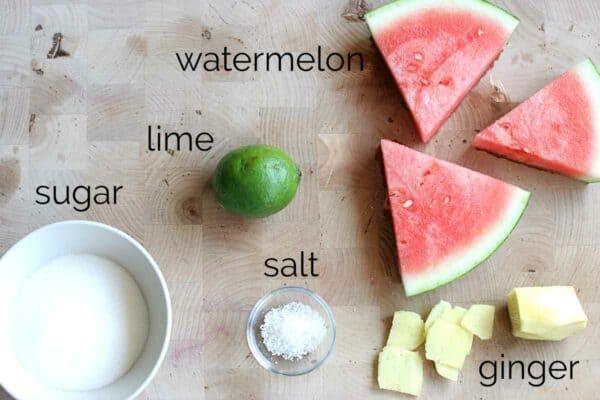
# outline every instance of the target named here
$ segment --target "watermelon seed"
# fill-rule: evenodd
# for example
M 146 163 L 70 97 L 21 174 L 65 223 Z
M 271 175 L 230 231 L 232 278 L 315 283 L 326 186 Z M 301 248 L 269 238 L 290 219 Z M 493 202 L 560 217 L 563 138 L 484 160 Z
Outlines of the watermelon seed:
M 523 151 L 528 154 L 532 152 L 527 148 L 524 148 Z
M 423 60 L 423 55 L 421 53 L 417 52 L 413 54 L 415 55 L 414 56 L 415 60 L 419 60 L 417 61 Z
M 421 78 L 420 82 L 424 85 L 426 86 L 429 85 L 429 81 L 427 79 L 423 78 Z
M 447 204 L 449 204 L 450 200 L 450 197 L 446 196 L 444 199 L 444 203 Z
M 418 68 L 416 64 L 412 63 L 410 63 L 406 68 L 407 71 L 412 72 L 416 71 Z
M 446 86 L 449 86 L 451 84 L 452 80 L 450 77 L 446 77 L 439 81 L 439 84 Z
M 484 30 L 481 28 L 480 27 L 477 31 L 477 35 L 480 36 L 482 36 L 484 34 Z
M 412 200 L 408 200 L 404 202 L 402 206 L 404 208 L 409 208 L 413 205 L 413 201 Z
M 501 128 L 505 129 L 506 130 L 510 130 L 510 127 L 511 129 L 510 123 L 506 122 L 499 124 Z

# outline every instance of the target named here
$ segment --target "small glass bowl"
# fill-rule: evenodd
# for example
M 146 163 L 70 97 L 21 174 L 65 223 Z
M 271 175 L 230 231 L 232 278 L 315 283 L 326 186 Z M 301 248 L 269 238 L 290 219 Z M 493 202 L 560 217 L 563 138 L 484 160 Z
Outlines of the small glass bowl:
M 318 368 L 329 356 L 333 348 L 336 335 L 336 326 L 334 317 L 330 308 L 320 295 L 301 287 L 282 287 L 267 294 L 256 303 L 251 312 L 248 320 L 246 334 L 249 347 L 253 355 L 259 364 L 271 372 L 288 376 L 296 376 L 306 374 Z M 322 343 L 318 346 L 316 350 L 299 360 L 290 361 L 270 353 L 263 343 L 260 327 L 263 323 L 266 313 L 272 309 L 282 306 L 291 302 L 302 303 L 311 307 L 323 318 L 327 331 Z

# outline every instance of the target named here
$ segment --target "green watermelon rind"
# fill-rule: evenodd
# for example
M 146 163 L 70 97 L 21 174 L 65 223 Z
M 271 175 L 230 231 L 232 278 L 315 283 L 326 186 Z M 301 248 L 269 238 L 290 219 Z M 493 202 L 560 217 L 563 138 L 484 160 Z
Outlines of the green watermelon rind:
M 480 265 L 486 260 L 503 244 L 513 231 L 518 224 L 528 205 L 531 193 L 516 187 L 515 186 L 513 195 L 511 199 L 511 204 L 506 206 L 506 211 L 499 219 L 500 223 L 489 231 L 493 232 L 488 237 L 485 243 L 481 244 L 475 243 L 464 250 L 460 256 L 450 256 L 455 267 L 447 270 L 449 261 L 445 261 L 434 266 L 421 277 L 412 276 L 404 284 L 405 293 L 409 297 L 433 290 L 458 279 Z
M 456 9 L 460 8 L 473 11 L 479 14 L 485 14 L 494 19 L 498 20 L 505 26 L 508 31 L 512 32 L 519 23 L 519 19 L 505 10 L 485 0 L 396 0 L 394 2 L 381 6 L 366 13 L 365 18 L 371 30 L 379 26 L 385 26 L 393 21 L 399 16 L 409 14 L 410 12 L 419 11 L 427 9 L 441 9 L 445 8 L 452 9 Z
M 584 82 L 592 108 L 595 142 L 597 148 L 592 150 L 593 156 L 592 164 L 586 176 L 578 177 L 579 180 L 590 183 L 600 183 L 600 71 L 590 58 L 588 58 L 577 66 L 577 73 Z

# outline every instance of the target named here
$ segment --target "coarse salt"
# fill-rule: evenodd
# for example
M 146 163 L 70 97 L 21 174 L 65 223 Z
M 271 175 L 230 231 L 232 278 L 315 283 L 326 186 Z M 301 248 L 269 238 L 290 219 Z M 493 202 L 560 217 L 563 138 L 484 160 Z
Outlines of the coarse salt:
M 263 342 L 269 352 L 284 359 L 293 361 L 301 359 L 308 354 L 313 352 L 320 345 L 324 338 L 327 330 L 323 318 L 313 309 L 309 306 L 298 302 L 293 302 L 271 309 L 265 316 L 264 321 L 260 328 Z

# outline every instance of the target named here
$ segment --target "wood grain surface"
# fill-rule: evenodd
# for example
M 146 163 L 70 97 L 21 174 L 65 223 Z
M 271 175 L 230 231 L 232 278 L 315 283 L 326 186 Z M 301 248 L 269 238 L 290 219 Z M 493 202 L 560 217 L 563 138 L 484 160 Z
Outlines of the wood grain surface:
M 588 185 L 491 156 L 470 147 L 473 135 L 587 55 L 600 64 L 600 2 L 596 0 L 494 0 L 522 20 L 505 51 L 429 145 L 420 144 L 407 110 L 360 17 L 362 1 L 356 0 L 207 0 L 110 0 L 78 1 L 44 0 L 0 0 L 0 254 L 30 231 L 45 224 L 68 219 L 92 219 L 116 226 L 143 243 L 161 266 L 173 297 L 174 327 L 169 353 L 158 375 L 141 398 L 151 400 L 242 399 L 388 399 L 409 397 L 377 389 L 375 359 L 385 340 L 393 311 L 401 308 L 426 314 L 441 298 L 462 306 L 481 301 L 499 306 L 493 340 L 476 342 L 458 384 L 437 377 L 431 362 L 427 362 L 423 399 L 598 399 L 597 379 L 600 375 L 600 185 Z M 520 224 L 506 242 L 485 264 L 456 282 L 415 298 L 405 298 L 396 269 L 395 248 L 390 219 L 383 206 L 385 196 L 378 144 L 385 137 L 531 190 L 533 198 Z M 331 304 L 337 320 L 338 336 L 333 354 L 325 365 L 307 376 L 288 378 L 269 374 L 254 361 L 245 342 L 245 325 L 250 308 L 267 291 L 285 285 L 301 285 L 317 291 Z M 248 143 L 267 143 L 282 147 L 300 164 L 304 177 L 295 201 L 281 213 L 261 221 L 245 221 L 230 215 L 218 206 L 207 184 L 216 163 L 229 150 Z M 559 344 L 513 339 L 504 305 L 507 292 L 515 286 L 574 284 L 591 322 L 585 331 Z M 366 58 L 365 72 L 257 72 L 201 73 L 181 72 L 174 51 L 242 50 L 247 51 L 314 51 L 317 45 L 340 52 L 361 51 Z M 479 362 L 499 359 L 502 353 L 507 360 L 581 360 L 573 380 L 550 381 L 537 389 L 520 380 L 503 381 L 488 389 L 479 385 Z M 117 205 L 93 206 L 85 213 L 66 206 L 34 204 L 34 189 L 39 185 L 125 185 Z M 216 144 L 210 152 L 148 153 L 145 134 L 149 124 L 184 130 L 213 132 Z M 319 278 L 270 279 L 263 276 L 265 258 L 296 256 L 302 250 L 317 253 Z M 57 32 L 62 35 L 60 56 L 48 58 Z M 367 2 L 368 9 L 383 2 L 375 0 Z

